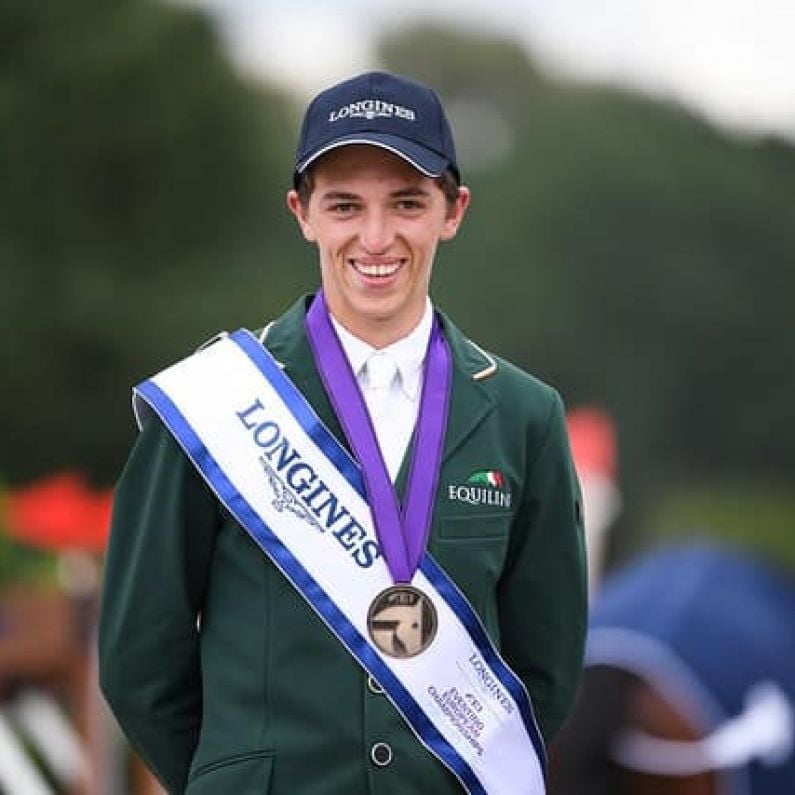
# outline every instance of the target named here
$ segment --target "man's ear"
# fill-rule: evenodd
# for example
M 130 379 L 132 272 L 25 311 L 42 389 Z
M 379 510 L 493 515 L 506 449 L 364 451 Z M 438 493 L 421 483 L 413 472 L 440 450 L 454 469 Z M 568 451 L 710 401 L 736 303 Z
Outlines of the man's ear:
M 462 185 L 459 189 L 459 194 L 452 206 L 448 207 L 448 212 L 440 238 L 441 240 L 446 241 L 454 238 L 458 231 L 470 202 L 471 196 L 469 188 Z
M 304 237 L 307 241 L 312 243 L 316 242 L 316 237 L 309 221 L 307 217 L 306 208 L 299 198 L 297 191 L 293 189 L 287 192 L 286 203 L 288 208 L 297 220 L 300 229 Z

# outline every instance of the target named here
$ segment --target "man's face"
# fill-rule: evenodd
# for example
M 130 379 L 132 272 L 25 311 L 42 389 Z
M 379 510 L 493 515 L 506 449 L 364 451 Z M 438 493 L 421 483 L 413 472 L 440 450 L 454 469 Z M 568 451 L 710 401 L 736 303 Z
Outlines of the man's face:
M 331 313 L 348 330 L 376 347 L 382 347 L 408 334 L 422 317 L 428 292 L 433 260 L 438 242 L 455 236 L 469 201 L 469 192 L 465 187 L 451 209 L 436 181 L 423 175 L 402 159 L 380 148 L 366 145 L 349 145 L 333 150 L 321 158 L 313 168 L 313 191 L 307 206 L 302 205 L 295 191 L 288 193 L 288 206 L 296 217 L 305 239 L 318 245 L 323 289 Z

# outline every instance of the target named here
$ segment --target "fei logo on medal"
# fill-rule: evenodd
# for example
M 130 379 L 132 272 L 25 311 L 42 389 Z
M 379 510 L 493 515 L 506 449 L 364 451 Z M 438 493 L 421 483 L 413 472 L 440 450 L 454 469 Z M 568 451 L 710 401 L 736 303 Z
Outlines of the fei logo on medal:
M 368 630 L 372 641 L 384 653 L 395 658 L 408 658 L 416 656 L 428 648 L 436 635 L 437 627 L 437 616 L 435 608 L 430 599 L 418 589 L 406 584 L 397 584 L 380 593 L 373 602 L 368 612 Z

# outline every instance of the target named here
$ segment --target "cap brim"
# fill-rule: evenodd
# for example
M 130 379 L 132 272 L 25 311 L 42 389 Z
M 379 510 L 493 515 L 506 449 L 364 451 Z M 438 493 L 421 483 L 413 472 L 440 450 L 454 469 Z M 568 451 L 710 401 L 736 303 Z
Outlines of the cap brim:
M 404 160 L 424 175 L 433 178 L 441 176 L 450 165 L 449 161 L 433 151 L 398 136 L 373 132 L 358 132 L 353 134 L 336 139 L 313 152 L 298 162 L 295 168 L 295 174 L 298 175 L 305 171 L 307 167 L 328 152 L 344 146 L 359 144 L 375 146 L 391 152 Z

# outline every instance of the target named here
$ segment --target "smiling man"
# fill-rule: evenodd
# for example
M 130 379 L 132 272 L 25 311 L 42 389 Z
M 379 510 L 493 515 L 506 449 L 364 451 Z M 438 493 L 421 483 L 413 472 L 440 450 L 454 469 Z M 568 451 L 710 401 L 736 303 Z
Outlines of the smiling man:
M 370 72 L 334 86 L 314 98 L 304 119 L 287 203 L 305 239 L 318 248 L 321 287 L 255 335 L 242 330 L 221 338 L 136 388 L 136 409 L 142 431 L 119 483 L 106 570 L 100 632 L 101 684 L 128 738 L 171 792 L 261 794 L 544 793 L 546 748 L 570 709 L 582 662 L 586 599 L 582 517 L 560 399 L 555 390 L 469 341 L 430 301 L 429 290 L 437 245 L 455 237 L 469 205 L 470 191 L 462 185 L 450 128 L 436 93 L 416 81 Z
M 417 327 L 426 309 L 433 261 L 438 243 L 452 238 L 456 233 L 469 202 L 469 190 L 462 186 L 453 200 L 448 201 L 434 180 L 385 148 L 363 144 L 352 144 L 329 151 L 314 167 L 310 187 L 290 191 L 287 203 L 297 219 L 305 238 L 318 246 L 324 296 L 332 316 L 353 334 L 376 348 L 381 348 L 407 336 Z

